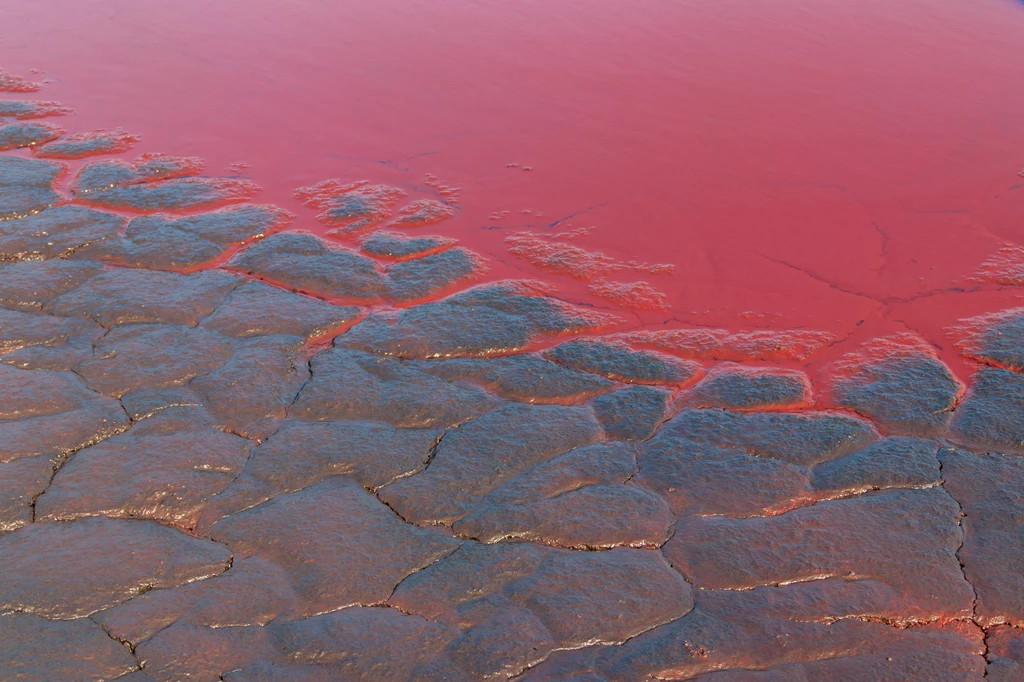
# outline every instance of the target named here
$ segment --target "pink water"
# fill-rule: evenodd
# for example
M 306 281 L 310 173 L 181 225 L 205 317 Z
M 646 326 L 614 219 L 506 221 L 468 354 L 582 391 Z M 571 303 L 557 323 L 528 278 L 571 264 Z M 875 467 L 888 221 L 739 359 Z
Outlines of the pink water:
M 669 310 L 628 313 L 636 324 L 827 329 L 856 341 L 910 328 L 924 334 L 953 363 L 945 326 L 958 318 L 1021 304 L 1019 289 L 969 280 L 980 264 L 1005 243 L 1024 243 L 1024 58 L 1024 5 L 1006 0 L 682 0 L 518 0 L 205 1 L 35 0 L 0 5 L 0 68 L 45 82 L 41 95 L 77 109 L 60 123 L 71 132 L 120 127 L 144 139 L 136 149 L 205 157 L 211 174 L 245 161 L 245 174 L 265 189 L 259 198 L 297 213 L 296 227 L 324 232 L 310 211 L 292 197 L 294 190 L 330 178 L 398 185 L 415 198 L 436 196 L 425 175 L 463 189 L 456 218 L 418 231 L 454 236 L 491 258 L 490 278 L 530 276 L 550 279 L 572 300 L 616 308 L 571 277 L 550 274 L 510 254 L 504 238 L 523 229 L 546 233 L 595 227 L 571 243 L 618 260 L 675 265 L 674 274 L 611 273 L 612 281 L 644 281 L 665 294 Z

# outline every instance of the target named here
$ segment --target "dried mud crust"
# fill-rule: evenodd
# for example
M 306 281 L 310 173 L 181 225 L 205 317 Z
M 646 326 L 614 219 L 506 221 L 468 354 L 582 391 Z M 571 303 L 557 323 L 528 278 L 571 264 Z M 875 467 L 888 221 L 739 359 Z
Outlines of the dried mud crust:
M 378 185 L 326 183 L 308 195 L 323 220 L 359 241 L 359 250 L 285 229 L 291 217 L 278 208 L 247 203 L 252 186 L 198 176 L 198 159 L 143 154 L 135 162 L 94 160 L 77 171 L 69 198 L 55 188 L 65 167 L 49 161 L 0 156 L 0 678 L 23 680 L 491 680 L 949 680 L 1018 679 L 1024 663 L 1024 588 L 1016 578 L 1024 553 L 1024 389 L 1020 309 L 966 321 L 956 328 L 965 357 L 986 364 L 965 388 L 922 340 L 906 335 L 871 341 L 829 367 L 822 394 L 798 365 L 835 340 L 823 331 L 737 332 L 713 329 L 619 332 L 617 317 L 561 301 L 536 282 L 508 281 L 472 286 L 482 261 L 449 238 L 380 231 L 403 195 Z M 432 204 L 412 202 L 391 227 L 427 223 Z M 11 114 L 25 118 L 45 110 L 18 103 Z

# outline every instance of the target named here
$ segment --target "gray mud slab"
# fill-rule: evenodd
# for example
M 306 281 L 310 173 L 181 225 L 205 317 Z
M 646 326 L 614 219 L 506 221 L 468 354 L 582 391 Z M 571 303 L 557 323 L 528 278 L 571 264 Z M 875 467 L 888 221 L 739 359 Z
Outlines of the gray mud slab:
M 18 261 L 27 260 L 41 260 L 70 257 L 78 249 L 91 243 L 113 237 L 123 228 L 124 218 L 116 215 L 76 206 L 55 206 L 26 217 L 0 222 L 0 260 Z
M 634 350 L 625 345 L 590 339 L 578 339 L 558 346 L 544 353 L 545 357 L 573 369 L 602 375 L 608 378 L 631 383 L 678 385 L 688 383 L 702 374 L 701 366 L 694 362 L 651 351 Z
M 25 457 L 0 464 L 0 532 L 13 530 L 35 520 L 33 506 L 38 496 L 45 491 L 53 476 L 57 463 L 51 456 L 42 455 L 34 457 Z
M 846 456 L 817 465 L 812 470 L 812 487 L 822 490 L 882 489 L 892 487 L 928 487 L 936 485 L 942 481 L 937 454 L 938 446 L 936 442 L 918 438 L 897 436 L 878 441 Z
M 252 443 L 248 440 L 215 428 L 213 420 L 201 408 L 178 408 L 174 410 L 163 410 L 151 417 L 140 420 L 128 431 L 80 451 L 57 472 L 45 493 L 35 501 L 36 519 L 64 520 L 97 515 L 120 518 L 148 518 L 189 529 L 206 501 L 219 493 L 237 477 L 246 463 Z
M 398 312 L 373 313 L 347 333 L 337 338 L 335 344 L 381 354 L 408 358 L 485 357 L 521 351 L 544 337 L 590 331 L 618 322 L 618 318 L 566 303 L 539 293 L 523 282 L 509 281 L 475 287 L 435 302 L 423 304 Z
M 284 227 L 292 217 L 286 212 L 271 206 L 243 205 L 181 218 L 158 215 L 138 217 L 129 222 L 124 232 L 81 247 L 74 254 L 75 258 L 101 261 L 132 267 L 168 270 L 187 270 L 210 264 L 241 244 L 261 238 Z
M 597 442 L 601 437 L 600 427 L 590 409 L 549 405 L 537 406 L 514 403 L 467 422 L 445 434 L 438 445 L 429 467 L 417 476 L 396 481 L 380 490 L 380 497 L 406 519 L 421 524 L 451 523 L 465 517 L 481 498 L 504 482 L 542 462 L 577 447 Z
M 667 541 L 674 518 L 667 504 L 657 495 L 628 483 L 635 471 L 635 446 L 616 443 L 598 443 L 579 447 L 536 466 L 485 495 L 467 516 L 452 525 L 459 535 L 490 543 L 516 538 L 567 548 L 656 547 Z
M 195 157 L 177 157 L 158 154 L 142 154 L 134 163 L 119 159 L 91 161 L 83 166 L 77 173 L 72 182 L 72 190 L 77 194 L 86 194 L 95 190 L 187 176 L 195 176 L 202 168 L 205 162 Z
M 211 510 L 207 515 L 207 522 L 252 507 L 283 493 L 304 489 L 332 475 L 348 475 L 368 489 L 374 490 L 403 477 L 414 474 L 426 465 L 433 447 L 444 430 L 436 428 L 397 428 L 383 423 L 352 421 L 307 422 L 295 420 L 285 420 L 277 431 L 253 450 L 242 472 L 230 482 L 226 489 L 211 501 Z
M 211 330 L 171 324 L 128 324 L 114 327 L 94 344 L 92 356 L 77 366 L 76 371 L 93 391 L 116 397 L 143 388 L 151 389 L 184 384 L 196 377 L 211 372 L 228 361 L 235 349 L 234 340 Z
M 91 321 L 61 318 L 49 315 L 0 308 L 0 354 L 6 355 L 25 348 L 37 346 L 53 346 L 66 342 L 73 337 L 83 335 L 95 338 L 103 334 L 103 329 Z
M 288 411 L 289 416 L 311 421 L 336 420 L 340 419 L 378 421 L 401 427 L 421 427 L 452 426 L 495 409 L 502 402 L 483 391 L 471 386 L 463 387 L 419 370 L 415 365 L 399 359 L 383 357 L 344 348 L 333 348 L 314 357 L 310 363 L 311 379 L 306 383 Z
M 287 570 L 272 561 L 256 557 L 234 556 L 230 569 L 207 579 L 172 587 L 150 590 L 128 601 L 93 615 L 93 619 L 119 640 L 140 643 L 148 640 L 168 626 L 177 623 L 205 628 L 250 627 L 260 628 L 277 619 L 290 620 L 297 617 L 300 604 L 299 596 L 290 583 Z
M 244 557 L 255 557 L 274 563 L 286 573 L 289 583 L 301 599 L 300 615 L 314 615 L 354 605 L 379 603 L 387 599 L 403 579 L 448 554 L 459 545 L 458 541 L 430 530 L 409 525 L 351 478 L 332 477 L 301 491 L 280 495 L 266 503 L 220 520 L 209 530 L 213 538 L 228 545 Z M 346 561 L 335 561 L 338 556 L 347 557 Z
M 0 462 L 9 462 L 20 458 L 40 455 L 61 458 L 78 449 L 112 436 L 128 427 L 128 418 L 119 402 L 89 390 L 79 376 L 66 371 L 23 370 L 0 364 Z
M 1018 371 L 1024 370 L 1024 309 L 1018 308 L 963 321 L 962 327 L 966 327 L 966 338 L 960 345 L 966 356 L 994 365 Z
M 496 545 L 466 544 L 441 561 L 411 576 L 401 584 L 388 602 L 400 610 L 435 622 L 462 627 L 466 633 L 449 648 L 447 667 L 460 679 L 519 672 L 542 659 L 552 649 L 622 642 L 642 632 L 685 615 L 694 606 L 690 588 L 657 551 L 620 549 L 603 552 L 576 552 L 524 543 L 504 543 Z
M 72 113 L 72 110 L 52 101 L 28 100 L 0 100 L 0 117 L 13 118 L 22 120 L 40 118 L 50 116 L 58 116 Z
M 934 351 L 923 339 L 907 334 L 873 340 L 863 345 L 858 352 L 847 355 L 834 365 L 833 398 L 837 404 L 872 418 L 891 432 L 912 435 L 929 435 L 945 428 L 965 388 L 952 373 L 936 356 Z
M 299 621 L 274 623 L 270 627 L 272 643 L 280 659 L 302 666 L 310 666 L 305 673 L 315 675 L 313 666 L 326 666 L 337 679 L 415 679 L 417 669 L 431 662 L 458 636 L 459 629 L 405 614 L 395 609 L 354 607 Z
M 244 250 L 232 259 L 231 266 L 241 271 L 305 293 L 330 299 L 364 303 L 394 302 L 401 303 L 422 299 L 471 279 L 484 269 L 480 257 L 466 249 L 459 247 L 398 262 L 386 267 L 369 258 L 306 233 L 286 233 L 273 236 Z
M 635 482 L 663 496 L 677 513 L 701 513 L 749 516 L 784 510 L 823 496 L 810 490 L 811 468 L 859 451 L 877 440 L 879 436 L 869 422 L 845 414 L 824 412 L 775 413 L 735 412 L 713 409 L 687 409 L 678 413 L 662 426 L 655 435 L 640 446 Z
M 309 368 L 299 355 L 303 341 L 301 337 L 276 335 L 251 338 L 243 341 L 227 362 L 220 367 L 190 382 L 189 387 L 204 400 L 220 426 L 246 437 L 260 438 L 277 429 L 270 422 L 285 418 L 299 391 L 310 377 Z
M 1021 678 L 1024 673 L 1024 633 L 1020 630 L 1011 626 L 996 626 L 989 630 L 987 639 L 989 664 L 986 670 L 986 679 L 996 682 L 1010 682 Z
M 211 628 L 175 623 L 136 647 L 136 653 L 140 660 L 145 662 L 144 672 L 158 682 L 171 682 L 179 680 L 219 680 L 224 672 L 247 667 L 264 659 L 269 652 L 269 644 L 266 631 L 262 628 L 237 627 Z
M 461 283 L 465 283 L 473 279 L 485 269 L 483 260 L 475 253 L 462 247 L 456 247 L 437 253 L 430 254 L 396 263 L 390 266 L 387 271 L 388 287 L 388 298 L 394 302 L 403 303 L 424 299 L 437 293 L 448 290 Z
M 194 537 L 151 521 L 114 519 L 96 517 L 70 522 L 46 522 L 29 524 L 0 537 L 0 607 L 5 611 L 26 611 L 48 618 L 64 620 L 83 617 L 126 601 L 151 588 L 176 586 L 217 575 L 228 569 L 231 553 L 225 545 Z
M 993 368 L 982 368 L 975 374 L 974 381 L 964 401 L 955 412 L 949 428 L 953 436 L 973 448 L 982 449 L 1008 450 L 1019 452 L 1024 451 L 1024 376 L 1008 370 Z
M 608 438 L 618 440 L 642 441 L 651 437 L 664 419 L 668 410 L 671 397 L 670 392 L 645 386 L 634 386 L 596 397 L 593 403 L 593 408 Z
M 106 327 L 134 323 L 156 323 L 160 322 L 193 326 L 213 311 L 232 290 L 245 282 L 243 278 L 220 271 L 208 271 L 187 275 L 177 273 L 127 269 L 114 269 L 92 277 L 80 286 L 63 294 L 44 306 L 45 310 L 56 315 L 89 318 Z
M 39 160 L 24 159 L 17 157 L 0 157 L 0 221 L 28 216 L 61 201 L 59 194 L 53 188 L 54 182 L 63 170 L 63 165 Z
M 693 516 L 684 518 L 673 527 L 674 533 L 664 552 L 675 568 L 701 589 L 738 590 L 834 577 L 881 582 L 892 589 L 894 602 L 878 614 L 890 619 L 909 618 L 921 620 L 964 617 L 971 614 L 974 592 L 965 579 L 956 555 L 963 538 L 959 505 L 943 490 L 935 488 L 926 490 L 898 490 L 849 499 L 829 501 L 770 517 L 739 519 L 716 516 Z M 887 529 L 881 538 L 875 531 L 878 527 Z

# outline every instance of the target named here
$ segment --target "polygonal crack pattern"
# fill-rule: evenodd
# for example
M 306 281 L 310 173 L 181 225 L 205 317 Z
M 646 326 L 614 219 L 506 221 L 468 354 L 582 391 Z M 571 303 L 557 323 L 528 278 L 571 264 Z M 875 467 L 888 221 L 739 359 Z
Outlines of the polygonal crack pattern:
M 908 333 L 870 342 L 829 366 L 825 393 L 818 393 L 801 367 L 833 338 L 825 332 L 617 331 L 618 317 L 561 301 L 536 282 L 502 281 L 471 287 L 484 262 L 451 238 L 370 231 L 357 250 L 302 232 L 282 232 L 292 217 L 280 208 L 244 203 L 255 191 L 247 181 L 201 178 L 199 159 L 144 154 L 135 161 L 91 161 L 74 176 L 70 200 L 55 187 L 64 166 L 48 161 L 0 156 L 0 678 L 30 680 L 479 680 L 798 680 L 1019 679 L 1024 661 L 1024 588 L 1016 578 L 1024 553 L 1024 387 L 1019 309 L 967 322 L 964 356 L 988 364 L 966 389 L 924 341 Z M 357 185 L 322 206 L 334 223 L 373 229 L 368 200 L 386 204 L 377 185 Z M 39 145 L 61 134 L 54 126 L 18 122 L 0 129 L 0 144 Z

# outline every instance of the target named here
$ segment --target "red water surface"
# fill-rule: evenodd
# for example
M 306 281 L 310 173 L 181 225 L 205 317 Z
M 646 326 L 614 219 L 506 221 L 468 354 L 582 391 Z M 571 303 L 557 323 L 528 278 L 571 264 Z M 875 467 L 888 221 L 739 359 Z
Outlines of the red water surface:
M 41 96 L 77 109 L 60 123 L 72 132 L 120 127 L 143 138 L 135 150 L 201 156 L 213 173 L 240 161 L 251 165 L 243 172 L 265 188 L 260 198 L 297 213 L 296 228 L 325 231 L 292 191 L 331 178 L 395 185 L 416 198 L 437 196 L 423 179 L 429 173 L 462 191 L 456 218 L 418 231 L 454 236 L 493 259 L 489 277 L 548 277 L 572 300 L 615 307 L 588 294 L 586 282 L 547 273 L 509 254 L 504 238 L 523 229 L 543 232 L 595 227 L 571 243 L 618 260 L 674 264 L 672 275 L 610 274 L 614 281 L 644 280 L 665 293 L 669 310 L 629 313 L 634 325 L 825 329 L 849 339 L 844 347 L 878 335 L 916 329 L 939 347 L 944 360 L 956 357 L 944 328 L 958 318 L 1022 304 L 1020 289 L 968 279 L 1003 244 L 1024 243 L 1024 57 L 1024 4 L 1008 0 L 443 0 L 174 0 L 26 0 L 0 4 L 0 68 L 45 83 Z

